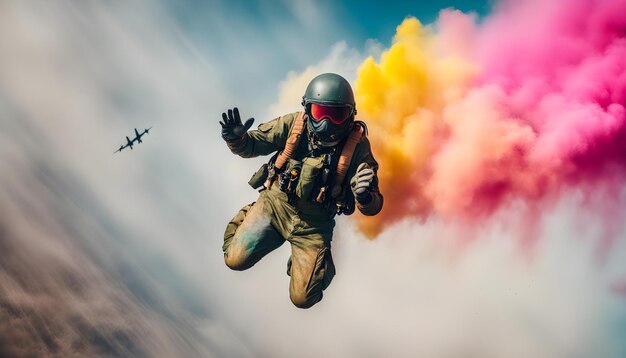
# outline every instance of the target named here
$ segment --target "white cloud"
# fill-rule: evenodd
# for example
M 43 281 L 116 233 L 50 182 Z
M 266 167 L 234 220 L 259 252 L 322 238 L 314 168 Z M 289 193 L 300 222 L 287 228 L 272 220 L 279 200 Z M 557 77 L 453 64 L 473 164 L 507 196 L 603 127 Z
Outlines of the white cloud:
M 286 279 L 280 280 L 286 258 L 283 252 L 268 256 L 265 262 L 244 277 L 232 277 L 248 290 L 243 297 L 254 297 L 254 306 L 265 309 L 247 311 L 250 335 L 263 354 L 277 356 L 386 357 L 548 357 L 595 356 L 618 357 L 624 348 L 611 320 L 625 315 L 622 299 L 611 294 L 608 288 L 613 276 L 598 267 L 594 252 L 595 242 L 572 229 L 579 216 L 571 213 L 571 202 L 566 201 L 547 216 L 540 241 L 533 254 L 521 255 L 516 234 L 495 225 L 484 229 L 478 240 L 461 250 L 456 241 L 463 232 L 437 222 L 424 225 L 406 222 L 388 230 L 376 241 L 369 241 L 356 232 L 351 222 L 340 220 L 334 241 L 334 255 L 338 273 L 322 302 L 307 312 L 297 312 L 290 307 L 286 294 Z M 623 252 L 612 259 L 623 263 Z

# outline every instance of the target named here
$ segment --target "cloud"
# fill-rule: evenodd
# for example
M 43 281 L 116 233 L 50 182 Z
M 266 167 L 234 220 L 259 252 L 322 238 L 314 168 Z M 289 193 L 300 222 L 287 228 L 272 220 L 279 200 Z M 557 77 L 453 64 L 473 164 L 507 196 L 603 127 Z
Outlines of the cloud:
M 577 231 L 572 203 L 566 200 L 553 211 L 545 214 L 540 242 L 534 255 L 522 256 L 515 234 L 504 220 L 481 231 L 478 240 L 461 249 L 455 239 L 465 233 L 462 227 L 436 222 L 425 224 L 405 222 L 386 230 L 378 240 L 367 241 L 350 221 L 340 220 L 335 234 L 333 250 L 337 273 L 322 302 L 307 312 L 298 312 L 288 305 L 286 294 L 287 279 L 279 280 L 284 268 L 283 252 L 271 254 L 251 270 L 239 276 L 239 283 L 263 310 L 250 309 L 248 327 L 256 351 L 263 355 L 313 357 L 323 355 L 336 357 L 383 356 L 406 357 L 516 357 L 520 356 L 567 357 L 573 355 L 619 357 L 626 348 L 618 337 L 623 333 L 614 324 L 624 320 L 623 300 L 609 292 L 608 286 L 615 276 L 598 267 L 594 249 L 593 231 Z M 610 261 L 618 265 L 623 261 L 623 254 L 615 250 Z M 297 327 L 288 331 L 283 327 Z

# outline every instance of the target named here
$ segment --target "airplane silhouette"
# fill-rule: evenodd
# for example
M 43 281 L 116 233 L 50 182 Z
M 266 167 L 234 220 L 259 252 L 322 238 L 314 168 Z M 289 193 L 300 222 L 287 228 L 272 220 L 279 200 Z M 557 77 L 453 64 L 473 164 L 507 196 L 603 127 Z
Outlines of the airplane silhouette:
M 146 128 L 140 135 L 135 127 L 135 133 L 136 137 L 132 140 L 134 141 L 137 141 L 138 143 L 142 143 L 141 137 L 144 135 L 149 133 L 149 131 L 152 127 L 148 128 Z
M 147 128 L 140 134 L 135 127 L 134 131 L 136 136 L 132 141 L 127 135 L 126 138 L 127 142 L 125 145 L 121 145 L 119 149 L 118 150 L 113 153 L 115 153 L 119 152 L 128 147 L 132 150 L 133 148 L 133 143 L 135 142 L 142 143 L 141 137 L 146 134 L 150 132 L 149 131 L 152 127 L 148 128 Z

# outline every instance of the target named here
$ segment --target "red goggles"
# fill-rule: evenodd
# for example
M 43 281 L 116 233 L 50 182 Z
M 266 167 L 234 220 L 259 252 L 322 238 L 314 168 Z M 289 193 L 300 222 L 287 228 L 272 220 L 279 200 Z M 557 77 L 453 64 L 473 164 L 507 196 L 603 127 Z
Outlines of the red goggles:
M 310 112 L 313 120 L 320 121 L 326 118 L 330 119 L 334 124 L 340 124 L 344 122 L 351 116 L 352 112 L 351 107 L 347 106 L 330 106 L 312 103 L 310 108 Z

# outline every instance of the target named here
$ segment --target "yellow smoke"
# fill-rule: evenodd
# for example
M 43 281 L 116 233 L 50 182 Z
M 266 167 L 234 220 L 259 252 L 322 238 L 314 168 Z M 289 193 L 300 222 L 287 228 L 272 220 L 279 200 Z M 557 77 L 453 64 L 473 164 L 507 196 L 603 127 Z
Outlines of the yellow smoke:
M 379 215 L 369 218 L 359 217 L 359 227 L 369 236 L 375 236 L 383 227 L 406 216 L 425 217 L 434 205 L 428 196 L 425 184 L 430 176 L 429 159 L 437 149 L 440 139 L 448 134 L 442 120 L 444 110 L 448 104 L 459 99 L 467 90 L 467 85 L 477 71 L 462 53 L 456 53 L 446 46 L 446 41 L 429 26 L 424 26 L 415 18 L 407 18 L 398 27 L 391 47 L 381 55 L 379 64 L 371 56 L 360 66 L 355 86 L 355 91 L 358 109 L 358 117 L 366 122 L 369 128 L 369 136 L 375 156 L 380 165 L 379 174 L 380 188 L 385 198 L 385 206 Z

